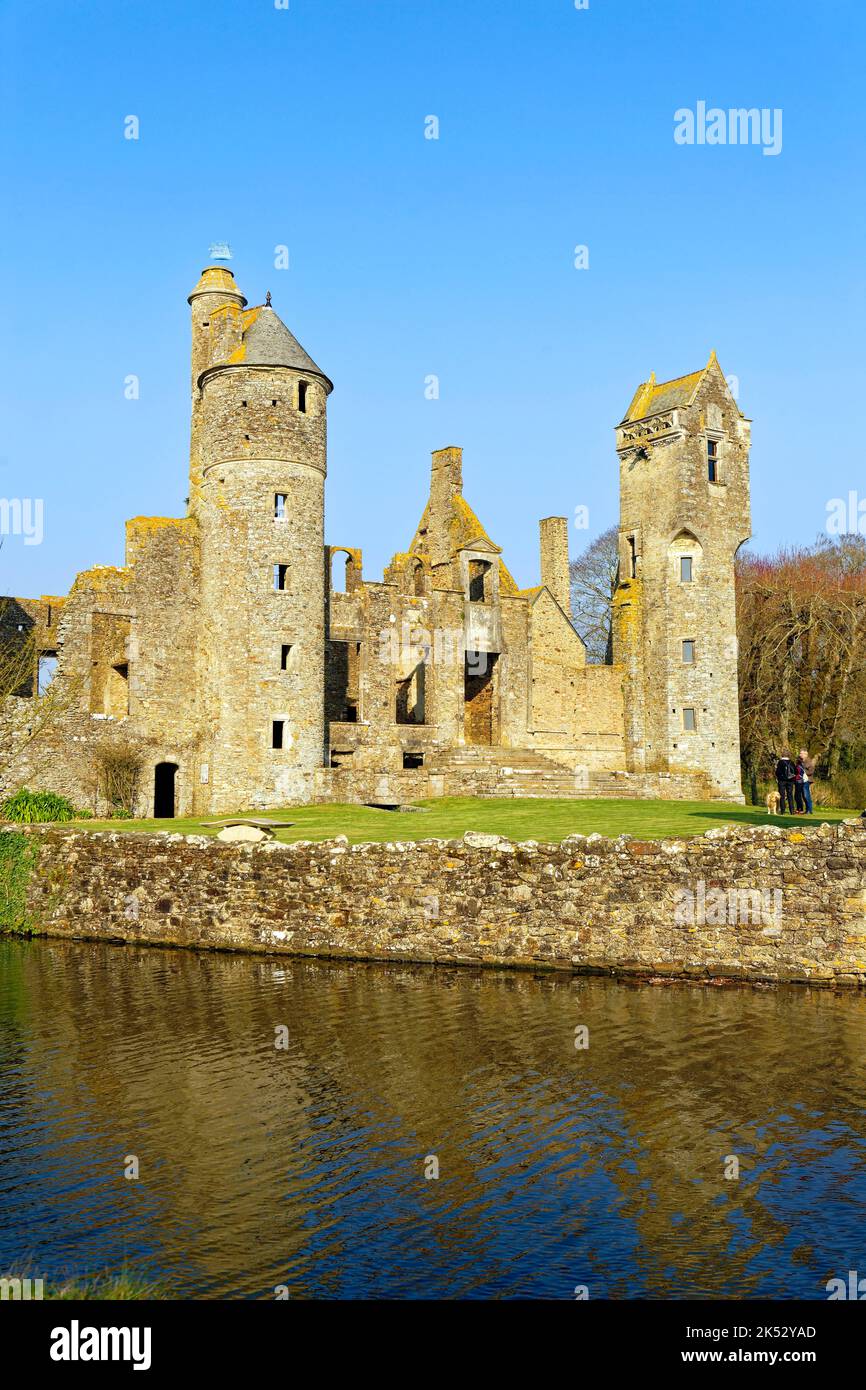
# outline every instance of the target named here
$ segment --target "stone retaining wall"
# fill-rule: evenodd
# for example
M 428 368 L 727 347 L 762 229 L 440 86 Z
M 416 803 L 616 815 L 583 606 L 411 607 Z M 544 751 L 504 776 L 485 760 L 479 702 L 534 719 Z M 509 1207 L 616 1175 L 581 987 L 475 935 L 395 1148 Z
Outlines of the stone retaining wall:
M 573 836 L 557 845 L 509 842 L 496 836 L 468 833 L 462 840 L 350 845 L 346 842 L 247 845 L 220 843 L 206 837 L 31 827 L 24 832 L 39 848 L 27 887 L 26 910 L 35 929 L 55 935 L 203 948 L 293 953 L 320 956 L 562 969 L 580 972 L 806 982 L 831 985 L 866 984 L 866 822 L 803 829 L 720 827 L 692 840 L 645 841 Z

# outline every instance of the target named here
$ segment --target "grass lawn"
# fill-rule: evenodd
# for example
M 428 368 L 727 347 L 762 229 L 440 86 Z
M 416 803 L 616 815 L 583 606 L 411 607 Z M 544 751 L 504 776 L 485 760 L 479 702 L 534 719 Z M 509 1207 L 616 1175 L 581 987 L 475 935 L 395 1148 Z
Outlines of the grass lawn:
M 345 834 L 351 842 L 459 838 L 468 830 L 499 833 L 514 840 L 560 841 L 569 834 L 598 832 L 611 838 L 624 833 L 644 839 L 697 835 L 721 823 L 772 824 L 788 827 L 837 821 L 860 812 L 818 809 L 813 817 L 769 817 L 764 808 L 717 802 L 481 798 L 442 798 L 416 803 L 424 812 L 390 812 L 353 804 L 293 806 L 280 810 L 248 812 L 250 816 L 292 821 L 292 827 L 276 831 L 276 838 L 284 841 L 303 840 L 318 841 Z M 180 833 L 215 835 L 219 830 L 192 819 L 76 822 L 80 827 L 95 830 L 138 831 L 166 830 Z M 210 814 L 204 820 L 218 819 Z

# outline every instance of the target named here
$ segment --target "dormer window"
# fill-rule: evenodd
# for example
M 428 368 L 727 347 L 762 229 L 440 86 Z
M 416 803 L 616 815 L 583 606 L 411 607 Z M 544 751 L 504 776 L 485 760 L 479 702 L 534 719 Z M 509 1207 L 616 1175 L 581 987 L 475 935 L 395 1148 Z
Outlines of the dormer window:
M 304 381 L 300 381 L 298 385 L 298 409 L 300 413 L 306 413 L 307 405 L 307 397 L 308 383 Z
M 484 603 L 489 601 L 489 596 L 487 592 L 488 577 L 492 565 L 488 562 L 478 559 L 469 560 L 469 578 L 468 597 L 470 602 Z

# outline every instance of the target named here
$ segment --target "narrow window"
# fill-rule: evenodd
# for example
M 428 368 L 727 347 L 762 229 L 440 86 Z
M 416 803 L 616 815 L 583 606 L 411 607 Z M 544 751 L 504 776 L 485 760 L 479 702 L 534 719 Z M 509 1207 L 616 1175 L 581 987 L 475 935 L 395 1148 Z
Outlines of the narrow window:
M 694 708 L 684 708 L 682 712 L 683 720 L 683 727 L 684 731 L 696 731 L 696 713 Z
M 693 577 L 692 560 L 692 556 L 680 556 L 680 578 L 681 582 L 692 582 Z
M 632 579 L 636 577 L 637 556 L 636 553 L 636 544 L 634 535 L 628 538 L 630 550 L 630 573 Z
M 292 649 L 292 644 L 285 643 L 281 645 L 281 670 L 286 671 L 288 668 L 289 655 Z
M 247 402 L 248 401 L 244 400 L 241 403 L 241 407 L 246 408 L 247 406 Z
M 695 660 L 695 641 L 690 639 L 682 641 L 682 660 L 684 664 L 692 664 Z
M 308 383 L 301 381 L 298 385 L 298 410 L 302 413 L 306 413 L 306 407 Z
M 274 518 L 281 519 L 285 518 L 286 512 L 287 494 L 275 494 L 274 501 Z
M 710 482 L 718 482 L 718 441 L 712 439 L 708 439 L 707 444 L 708 478 Z
M 272 406 L 275 407 L 276 407 L 277 403 L 277 400 L 276 399 L 272 399 Z
M 288 568 L 288 564 L 280 564 L 278 563 L 273 566 L 273 582 L 275 591 L 284 591 L 286 588 L 286 584 Z
M 272 749 L 277 750 L 283 749 L 284 745 L 284 720 L 274 720 L 272 723 Z

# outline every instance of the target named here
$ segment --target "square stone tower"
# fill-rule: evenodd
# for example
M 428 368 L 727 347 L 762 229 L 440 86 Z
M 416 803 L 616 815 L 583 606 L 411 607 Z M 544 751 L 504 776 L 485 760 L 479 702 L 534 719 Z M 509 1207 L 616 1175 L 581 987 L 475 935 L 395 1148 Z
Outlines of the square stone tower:
M 614 662 L 625 665 L 625 737 L 627 766 L 634 771 L 703 771 L 714 795 L 742 801 L 739 739 L 734 556 L 750 533 L 749 474 L 750 423 L 740 411 L 713 352 L 705 369 L 661 384 L 653 376 L 638 389 L 615 435 L 620 467 L 619 583 L 614 600 Z

